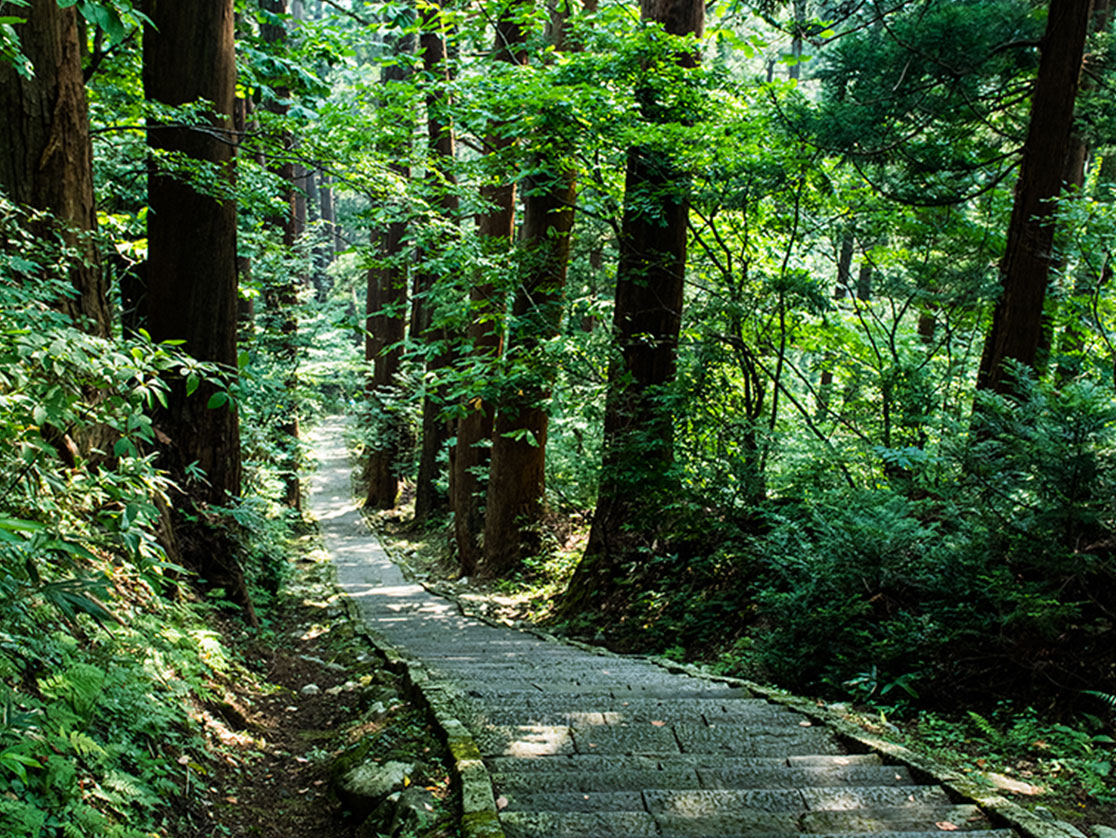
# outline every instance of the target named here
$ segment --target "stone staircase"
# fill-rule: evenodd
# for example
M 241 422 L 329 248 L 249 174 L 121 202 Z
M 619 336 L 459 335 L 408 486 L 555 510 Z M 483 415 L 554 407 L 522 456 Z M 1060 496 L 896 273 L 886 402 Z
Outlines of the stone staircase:
M 921 783 L 904 767 L 884 765 L 876 754 L 852 753 L 836 736 L 807 717 L 738 688 L 667 671 L 647 661 L 601 656 L 525 634 L 476 623 L 445 636 L 413 638 L 408 648 L 433 671 L 464 689 L 455 713 L 472 731 L 492 778 L 506 838 L 645 838 L 728 838 L 735 836 L 811 835 L 928 837 L 961 830 L 970 838 L 1011 838 L 1010 830 L 994 830 L 977 806 L 955 804 L 940 785 Z
M 348 463 L 338 426 L 323 428 L 317 447 L 321 464 L 311 500 L 342 589 L 389 659 L 403 662 L 433 707 L 450 742 L 462 781 L 466 835 L 517 838 L 725 838 L 792 835 L 855 838 L 929 838 L 949 832 L 966 832 L 965 838 L 1014 838 L 1011 829 L 993 829 L 985 814 L 927 779 L 934 767 L 917 776 L 901 764 L 886 764 L 852 731 L 842 737 L 805 702 L 767 700 L 742 687 L 669 669 L 644 659 L 610 655 L 464 616 L 455 604 L 407 580 L 365 527 L 351 501 Z M 1034 838 L 1070 838 L 1002 800 L 991 802 Z M 876 751 L 901 750 L 882 742 L 873 745 Z M 905 764 L 918 763 L 905 751 Z

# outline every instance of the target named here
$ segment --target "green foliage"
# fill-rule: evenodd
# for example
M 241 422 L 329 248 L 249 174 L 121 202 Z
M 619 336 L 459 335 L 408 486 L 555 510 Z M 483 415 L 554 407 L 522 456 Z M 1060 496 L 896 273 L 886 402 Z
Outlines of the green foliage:
M 166 804 L 182 792 L 179 756 L 204 746 L 190 717 L 190 700 L 228 672 L 229 662 L 180 588 L 183 570 L 168 563 L 156 534 L 170 485 L 155 467 L 153 409 L 165 404 L 166 374 L 220 381 L 217 369 L 180 355 L 173 346 L 152 344 L 144 335 L 131 340 L 97 338 L 76 328 L 52 304 L 71 290 L 66 268 L 77 255 L 57 242 L 30 236 L 25 214 L 5 201 L 0 202 L 0 232 L 7 243 L 0 263 L 0 471 L 5 475 L 0 501 L 0 813 L 0 834 L 16 836 L 74 835 L 138 838 L 162 826 Z M 246 526 L 260 523 L 237 511 Z
M 1112 783 L 1114 739 L 1102 732 L 1101 722 L 1093 716 L 1071 725 L 1054 721 L 1031 707 L 1005 701 L 997 703 L 987 714 L 970 711 L 955 719 L 924 712 L 902 730 L 908 741 L 931 752 L 933 756 L 966 772 L 989 771 L 1011 775 L 1062 794 L 1084 797 L 1100 803 L 1111 803 L 1116 797 Z

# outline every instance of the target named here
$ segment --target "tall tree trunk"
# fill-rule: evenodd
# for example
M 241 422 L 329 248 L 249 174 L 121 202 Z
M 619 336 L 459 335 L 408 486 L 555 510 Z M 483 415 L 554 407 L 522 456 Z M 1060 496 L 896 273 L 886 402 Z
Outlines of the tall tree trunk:
M 562 609 L 572 611 L 588 609 L 593 598 L 607 597 L 623 563 L 632 558 L 638 544 L 653 539 L 662 504 L 674 487 L 672 415 L 663 391 L 674 379 L 683 300 L 689 202 L 688 180 L 661 148 L 637 146 L 629 150 L 613 326 L 617 352 L 610 367 L 604 427 L 604 453 L 599 494 L 586 550 L 566 593 Z M 660 23 L 670 35 L 702 35 L 705 5 L 699 0 L 642 0 L 642 18 Z M 671 114 L 647 87 L 639 93 L 644 117 L 653 122 L 686 121 L 688 114 Z M 676 56 L 684 67 L 697 66 L 697 43 L 692 50 Z
M 298 321 L 297 316 L 298 296 L 301 279 L 294 271 L 279 280 L 278 284 L 264 299 L 279 321 L 280 337 L 277 356 L 284 369 L 284 385 L 286 392 L 287 414 L 279 422 L 277 428 L 281 453 L 280 469 L 284 486 L 284 504 L 296 510 L 301 508 L 299 439 L 300 425 L 297 390 L 300 353 L 297 346 Z M 298 192 L 296 185 L 298 170 L 292 158 L 295 142 L 291 132 L 284 128 L 279 133 L 281 159 L 270 168 L 283 182 L 282 196 L 284 211 L 272 221 L 282 232 L 282 243 L 288 255 L 293 255 L 302 232 Z M 283 53 L 286 48 L 287 32 L 282 17 L 288 13 L 287 0 L 260 0 L 260 9 L 272 17 L 260 26 L 261 36 L 276 52 Z M 281 119 L 287 116 L 291 91 L 284 80 L 276 79 L 274 83 L 274 99 L 265 103 L 265 108 Z
M 545 403 L 549 398 L 554 375 L 539 351 L 543 342 L 559 334 L 576 194 L 574 163 L 567 156 L 555 151 L 539 154 L 524 185 L 524 217 L 521 241 L 524 274 L 515 295 L 505 363 L 511 374 L 498 405 L 493 434 L 484 523 L 483 559 L 476 572 L 483 577 L 500 577 L 515 568 L 523 558 L 539 553 L 544 503 L 548 417 Z M 556 52 L 564 49 L 567 12 L 551 6 L 546 41 Z M 562 144 L 551 136 L 542 136 L 540 145 L 558 148 Z M 559 128 L 561 116 L 550 115 L 552 130 Z
M 472 575 L 481 556 L 479 537 L 484 527 L 482 507 L 483 482 L 479 474 L 487 469 L 489 458 L 487 443 L 491 440 L 494 417 L 493 408 L 478 395 L 467 403 L 467 414 L 458 421 L 451 487 L 458 555 L 463 575 Z M 471 320 L 467 328 L 467 336 L 473 358 L 480 363 L 496 360 L 501 352 L 504 297 L 502 290 L 488 277 L 477 277 L 470 289 Z M 515 181 L 505 178 L 480 188 L 481 203 L 488 208 L 477 217 L 477 234 L 486 252 L 495 255 L 509 247 L 514 235 Z M 521 65 L 527 58 L 523 48 L 527 34 L 514 20 L 520 0 L 511 0 L 497 24 L 492 60 Z M 490 158 L 499 161 L 514 141 L 507 133 L 503 122 L 492 124 L 485 140 Z
M 1063 324 L 1058 343 L 1058 361 L 1054 376 L 1059 384 L 1064 384 L 1081 372 L 1081 362 L 1084 356 L 1085 337 L 1089 327 L 1078 315 L 1061 318 Z M 1082 188 L 1085 183 L 1085 168 L 1091 152 L 1087 139 L 1080 131 L 1074 129 L 1066 162 L 1066 183 Z M 1071 300 L 1089 299 L 1106 271 L 1111 272 L 1111 267 L 1106 265 L 1099 271 L 1093 272 L 1079 268 L 1069 295 Z M 1110 23 L 1111 0 L 1094 0 L 1091 27 L 1093 33 L 1106 32 Z M 1039 345 L 1049 352 L 1052 342 L 1056 307 L 1048 301 L 1043 324 L 1043 339 Z M 1101 158 L 1100 182 L 1111 181 L 1116 160 L 1110 154 Z M 1081 90 L 1084 94 L 1096 87 L 1096 80 L 1086 74 L 1081 81 Z
M 401 368 L 402 348 L 406 324 L 407 272 L 402 259 L 408 224 L 403 206 L 388 207 L 392 217 L 385 228 L 373 231 L 372 238 L 382 264 L 368 271 L 366 360 L 374 366 L 369 389 L 378 414 L 375 424 L 376 438 L 365 465 L 367 492 L 365 506 L 375 509 L 392 509 L 396 504 L 399 486 L 398 463 L 402 449 L 402 425 L 393 402 L 397 396 L 396 380 Z M 414 35 L 397 35 L 392 45 L 393 53 L 402 58 L 383 69 L 384 102 L 388 104 L 411 74 L 408 56 L 415 51 Z M 395 126 L 388 152 L 397 161 L 409 158 L 413 128 L 409 121 L 405 125 Z M 410 168 L 402 162 L 390 163 L 391 170 L 401 179 L 410 178 Z
M 792 37 L 791 56 L 793 62 L 788 68 L 788 78 L 798 81 L 801 77 L 801 61 L 803 53 L 804 36 L 807 13 L 807 0 L 793 0 L 793 8 L 794 16 L 793 25 L 794 29 Z
M 31 0 L 26 22 L 19 27 L 22 47 L 34 70 L 34 76 L 23 79 L 7 61 L 0 61 L 0 118 L 7 127 L 0 155 L 0 185 L 14 201 L 54 215 L 51 225 L 38 225 L 37 234 L 44 237 L 60 236 L 79 256 L 69 272 L 76 293 L 59 301 L 60 308 L 80 327 L 102 337 L 110 333 L 111 317 L 102 269 L 93 237 L 96 227 L 90 134 L 81 60 L 84 48 L 79 39 L 76 8 L 60 8 L 55 0 Z
M 412 334 L 418 341 L 442 347 L 426 361 L 426 389 L 423 399 L 419 468 L 416 486 L 414 518 L 416 522 L 427 521 L 432 515 L 449 510 L 449 497 L 438 488 L 441 455 L 453 433 L 453 422 L 441 416 L 444 402 L 435 383 L 440 372 L 453 363 L 446 327 L 434 325 L 434 293 L 440 277 L 425 269 L 415 277 Z M 446 224 L 456 224 L 459 205 L 454 167 L 455 145 L 453 129 L 448 116 L 448 101 L 445 86 L 450 81 L 446 42 L 442 34 L 441 8 L 432 4 L 423 9 L 420 42 L 426 77 L 433 81 L 426 98 L 429 161 L 427 183 Z M 435 241 L 426 245 L 429 250 L 438 247 Z M 421 252 L 415 260 L 421 264 L 424 260 Z
M 323 173 L 320 186 L 320 215 L 328 233 L 328 245 L 330 253 L 330 262 L 342 249 L 336 224 L 335 207 L 335 197 L 332 188 L 332 177 Z
M 173 106 L 204 100 L 214 104 L 207 131 L 150 123 L 147 142 L 156 155 L 149 176 L 147 328 L 154 340 L 182 339 L 184 350 L 199 359 L 236 369 L 236 204 L 226 195 L 205 194 L 163 167 L 159 153 L 180 155 L 216 169 L 219 190 L 233 187 L 233 146 L 227 132 L 232 128 L 235 70 L 233 47 L 234 16 L 232 0 L 196 4 L 154 0 L 144 7 L 151 23 L 145 28 L 143 42 L 143 84 L 148 101 Z M 229 597 L 243 606 L 249 621 L 256 621 L 242 573 L 229 546 L 216 528 L 204 526 L 203 504 L 225 504 L 240 493 L 241 459 L 237 416 L 233 402 L 207 406 L 216 391 L 206 384 L 187 397 L 185 380 L 173 380 L 167 408 L 157 422 L 170 443 L 164 446 L 164 464 L 184 493 L 185 506 L 178 506 L 177 537 L 184 557 L 210 584 L 224 587 Z M 190 476 L 192 463 L 205 472 L 204 482 Z
M 1033 367 L 1041 339 L 1043 309 L 1048 281 L 1054 231 L 1053 227 L 1054 199 L 1061 193 L 1064 168 L 1062 164 L 1071 148 L 1074 108 L 1092 4 L 1090 0 L 1051 0 L 1027 135 L 1001 269 L 1002 294 L 995 307 L 991 329 L 987 335 L 976 387 L 1005 393 L 1011 389 L 1011 380 L 1004 363 L 1010 360 Z

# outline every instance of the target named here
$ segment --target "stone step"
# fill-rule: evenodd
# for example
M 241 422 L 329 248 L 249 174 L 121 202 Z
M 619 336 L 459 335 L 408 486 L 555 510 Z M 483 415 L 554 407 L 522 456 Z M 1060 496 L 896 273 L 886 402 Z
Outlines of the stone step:
M 834 788 L 808 788 L 801 791 L 807 807 L 812 810 L 852 810 L 864 808 L 921 806 L 934 805 L 948 806 L 952 803 L 943 789 L 936 785 L 893 785 L 889 786 L 849 786 Z
M 580 792 L 633 791 L 647 789 L 800 789 L 857 786 L 915 786 L 908 770 L 902 767 L 864 765 L 794 768 L 787 766 L 750 765 L 708 769 L 675 766 L 672 761 L 662 760 L 659 766 L 640 769 L 566 770 L 538 771 L 519 769 L 492 772 L 493 782 L 499 790 L 509 792 Z
M 885 806 L 847 810 L 809 811 L 801 819 L 802 831 L 813 833 L 851 833 L 889 831 L 924 831 L 937 824 L 950 824 L 937 829 L 946 832 L 952 832 L 951 826 L 961 830 L 986 830 L 990 827 L 985 816 L 975 805 L 907 805 L 898 807 Z
M 692 754 L 685 754 L 664 758 L 637 755 L 568 754 L 564 755 L 539 755 L 533 758 L 494 757 L 485 761 L 493 772 L 513 773 L 526 771 L 551 772 L 576 772 L 588 774 L 612 770 L 660 770 L 670 768 L 691 768 L 697 770 L 721 770 L 738 771 L 752 768 L 775 769 L 787 767 L 796 768 L 820 768 L 829 769 L 853 766 L 878 766 L 882 764 L 877 754 L 866 754 L 783 756 L 756 758 Z
M 715 697 L 689 698 L 682 700 L 633 699 L 618 701 L 609 694 L 592 695 L 580 698 L 548 696 L 540 692 L 538 697 L 525 695 L 512 700 L 496 700 L 476 703 L 485 712 L 503 719 L 519 714 L 530 720 L 556 717 L 569 712 L 597 712 L 603 715 L 602 721 L 611 724 L 666 723 L 768 725 L 802 726 L 810 720 L 788 710 L 753 699 L 723 699 Z
M 839 789 L 829 790 L 783 788 L 777 789 L 705 789 L 645 788 L 641 790 L 571 791 L 541 790 L 537 787 L 519 791 L 500 789 L 508 811 L 555 812 L 607 812 L 648 810 L 652 815 L 695 819 L 759 813 L 797 817 L 808 810 L 856 811 L 853 806 L 873 811 L 887 809 L 892 816 L 908 809 L 920 813 L 931 807 L 951 807 L 942 789 L 936 786 L 891 786 L 854 789 L 854 793 Z
M 943 830 L 936 828 L 929 831 L 892 831 L 829 833 L 803 833 L 795 838 L 943 838 Z M 1011 829 L 975 829 L 964 831 L 965 838 L 1019 838 Z
M 704 788 L 799 788 L 841 786 L 893 786 L 914 785 L 913 779 L 906 767 L 871 764 L 790 766 L 773 768 L 753 766 L 730 766 L 719 768 L 703 768 L 696 771 Z
M 566 815 L 546 813 L 506 812 L 501 815 L 501 823 L 507 838 L 658 838 L 795 838 L 942 838 L 942 830 L 936 828 L 917 830 L 883 830 L 860 832 L 801 832 L 797 830 L 764 830 L 776 824 L 769 820 L 724 819 L 716 823 L 657 821 L 648 815 L 636 812 L 608 813 L 573 813 Z M 964 838 L 1015 838 L 1014 832 L 1007 829 L 966 830 Z
M 647 812 L 547 813 L 523 812 L 503 812 L 499 818 L 506 838 L 658 838 L 660 834 L 659 828 L 654 818 Z
M 526 770 L 505 772 L 495 771 L 491 773 L 493 783 L 498 794 L 518 795 L 537 793 L 580 793 L 621 791 L 630 792 L 639 792 L 645 789 L 669 788 L 682 790 L 703 788 L 698 772 L 691 768 L 672 768 L 667 762 L 663 768 L 629 769 L 607 769 L 596 771 L 536 771 Z

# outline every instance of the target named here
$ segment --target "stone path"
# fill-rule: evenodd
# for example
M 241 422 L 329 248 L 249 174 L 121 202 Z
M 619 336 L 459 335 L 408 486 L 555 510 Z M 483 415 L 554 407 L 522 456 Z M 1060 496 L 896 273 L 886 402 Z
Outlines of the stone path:
M 788 835 L 928 838 L 952 831 L 966 831 L 966 838 L 1011 838 L 1010 830 L 994 830 L 976 806 L 954 804 L 940 786 L 921 783 L 904 768 L 885 764 L 875 754 L 851 753 L 831 732 L 799 714 L 733 687 L 665 670 L 647 661 L 599 655 L 509 628 L 499 628 L 462 616 L 455 604 L 407 581 L 366 527 L 351 500 L 350 470 L 339 423 L 326 423 L 314 435 L 320 465 L 309 500 L 344 589 L 355 602 L 370 629 L 455 684 L 469 697 L 457 711 L 476 739 L 492 778 L 506 838 L 643 838 L 721 838 Z

